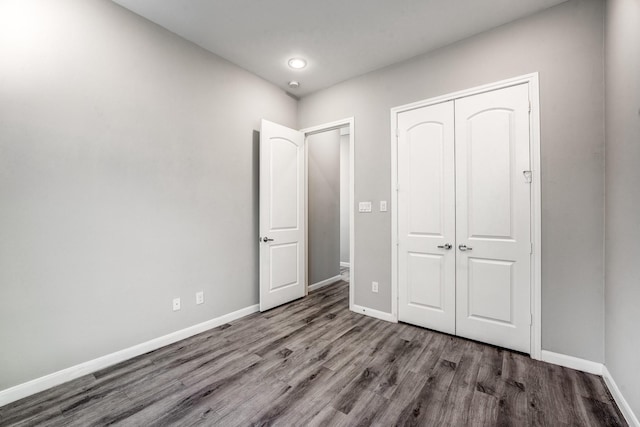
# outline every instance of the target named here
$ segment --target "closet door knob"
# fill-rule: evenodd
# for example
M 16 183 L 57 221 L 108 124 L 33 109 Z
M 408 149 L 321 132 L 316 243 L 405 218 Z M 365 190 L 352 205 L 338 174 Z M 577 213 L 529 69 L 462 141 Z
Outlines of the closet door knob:
M 448 243 L 447 243 L 443 245 L 439 245 L 436 247 L 444 249 L 449 250 L 452 248 L 452 245 Z
M 459 250 L 462 251 L 470 251 L 474 248 L 468 247 L 465 245 L 462 244 L 458 246 Z

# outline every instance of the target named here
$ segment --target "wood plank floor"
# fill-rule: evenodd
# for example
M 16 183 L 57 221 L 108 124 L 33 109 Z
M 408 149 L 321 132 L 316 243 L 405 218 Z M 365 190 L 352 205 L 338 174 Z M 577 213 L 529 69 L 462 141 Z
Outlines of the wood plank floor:
M 532 360 L 525 355 L 403 324 L 391 324 L 348 311 L 348 286 L 344 281 L 315 291 L 308 297 L 264 313 L 258 313 L 0 408 L 0 425 L 92 426 L 98 425 L 149 426 L 155 425 L 204 426 L 282 425 L 287 426 L 381 426 L 404 425 L 427 426 L 613 426 L 626 425 L 600 377 Z

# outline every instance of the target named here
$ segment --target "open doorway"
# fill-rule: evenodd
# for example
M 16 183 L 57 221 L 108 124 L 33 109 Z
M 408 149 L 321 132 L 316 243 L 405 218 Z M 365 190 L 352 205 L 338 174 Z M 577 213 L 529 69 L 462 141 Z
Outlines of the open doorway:
M 315 133 L 306 137 L 307 151 L 307 199 L 308 227 L 307 242 L 308 290 L 312 291 L 339 281 L 348 278 L 349 260 L 349 193 L 348 189 L 349 177 L 348 171 L 349 129 L 345 127 Z
M 305 135 L 306 157 L 306 170 L 307 254 L 306 268 L 307 274 L 307 293 L 341 281 L 349 283 L 350 292 L 350 307 L 353 301 L 353 254 L 354 250 L 353 239 L 354 232 L 353 195 L 353 150 L 353 118 L 301 130 Z
M 260 198 L 259 205 L 260 285 L 260 310 L 264 311 L 307 295 L 311 284 L 316 289 L 341 280 L 340 267 L 340 232 L 339 219 L 340 169 L 339 164 L 340 138 L 348 147 L 348 184 L 343 180 L 343 188 L 348 186 L 348 227 L 343 222 L 343 229 L 348 229 L 348 259 L 344 256 L 342 261 L 349 264 L 349 308 L 353 311 L 354 303 L 354 185 L 354 118 L 350 118 L 299 131 L 262 119 L 260 137 Z M 331 203 L 333 207 L 332 220 L 336 225 L 332 233 L 335 240 L 327 246 L 335 248 L 330 255 L 325 249 L 327 236 L 317 229 L 326 218 L 321 214 L 328 210 L 324 202 L 312 203 L 314 212 L 312 220 L 316 237 L 313 244 L 319 244 L 313 251 L 322 257 L 314 259 L 314 277 L 309 276 L 309 200 L 308 196 L 309 178 L 309 166 L 308 145 L 332 137 L 336 137 L 334 174 L 338 184 L 331 191 L 339 197 Z M 317 160 L 324 156 L 314 154 L 312 165 L 317 167 Z M 331 266 L 328 270 L 323 269 L 324 264 Z

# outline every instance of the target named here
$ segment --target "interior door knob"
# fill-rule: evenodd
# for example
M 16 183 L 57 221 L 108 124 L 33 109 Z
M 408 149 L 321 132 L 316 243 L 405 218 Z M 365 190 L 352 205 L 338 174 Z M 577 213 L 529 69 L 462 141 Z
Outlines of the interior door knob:
M 267 237 L 263 237 L 262 240 L 262 241 L 266 243 L 267 242 L 273 241 L 275 240 Z
M 447 243 L 443 245 L 439 245 L 436 247 L 444 249 L 449 250 L 452 248 L 452 245 L 448 243 Z
M 470 251 L 474 248 L 468 247 L 465 245 L 462 244 L 458 246 L 459 250 L 462 251 Z

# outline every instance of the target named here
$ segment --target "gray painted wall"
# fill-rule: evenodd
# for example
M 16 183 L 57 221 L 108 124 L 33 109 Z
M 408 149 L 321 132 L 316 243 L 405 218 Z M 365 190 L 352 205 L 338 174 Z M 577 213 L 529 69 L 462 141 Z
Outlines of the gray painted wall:
M 308 247 L 309 284 L 311 285 L 333 277 L 339 274 L 340 252 L 340 137 L 339 130 L 334 130 L 308 136 L 308 234 L 309 238 Z
M 604 3 L 599 0 L 572 0 L 551 9 L 402 63 L 352 79 L 302 99 L 299 104 L 299 122 L 303 127 L 351 116 L 355 117 L 358 131 L 355 146 L 355 198 L 352 202 L 390 200 L 390 108 L 399 105 L 536 71 L 540 73 L 542 178 L 542 237 L 544 249 L 542 263 L 543 288 L 542 345 L 544 349 L 600 362 L 604 360 L 603 248 L 604 208 L 604 90 L 603 59 Z M 384 312 L 391 312 L 391 221 L 389 213 L 380 213 L 375 208 L 373 213 L 356 214 L 355 270 L 355 303 Z M 371 281 L 379 281 L 379 294 L 371 293 Z
M 105 0 L 23 0 L 0 3 L 0 268 L 0 390 L 225 314 L 258 303 L 257 136 L 261 117 L 292 127 L 296 127 L 296 101 L 274 86 Z M 182 311 L 171 312 L 171 299 L 182 296 Z M 195 306 L 195 291 L 204 290 L 206 304 Z
M 340 263 L 350 263 L 350 203 L 349 182 L 350 162 L 350 143 L 349 145 L 350 135 L 340 135 Z
M 640 324 L 640 251 L 639 247 L 640 237 L 640 46 L 640 3 L 636 0 L 608 0 L 606 14 L 606 248 L 606 321 L 606 365 L 636 415 L 640 417 L 640 372 L 637 368 L 640 352 L 640 335 L 638 331 Z
M 268 83 L 126 11 L 108 1 L 90 0 L 0 2 L 0 326 L 0 390 L 189 326 L 258 302 L 257 211 L 257 131 L 261 117 L 296 128 L 296 101 Z M 389 109 L 394 106 L 538 70 L 541 84 L 543 227 L 543 345 L 545 349 L 597 361 L 604 361 L 603 258 L 603 139 L 603 34 L 604 4 L 599 0 L 572 0 L 557 7 L 397 65 L 346 82 L 301 100 L 298 111 L 302 128 L 354 115 L 358 124 L 355 201 L 390 200 Z M 640 177 L 636 168 L 639 156 L 638 44 L 638 4 L 632 0 L 609 0 L 607 8 L 607 175 L 606 364 L 636 412 L 640 414 L 639 375 L 629 371 L 640 348 L 635 332 L 638 322 L 638 222 Z M 375 211 L 370 214 L 356 214 L 358 281 L 356 304 L 390 312 L 390 215 Z M 206 304 L 195 307 L 194 292 L 205 290 Z M 183 310 L 171 312 L 171 298 L 183 297 Z M 380 281 L 380 294 L 370 294 L 370 281 Z

